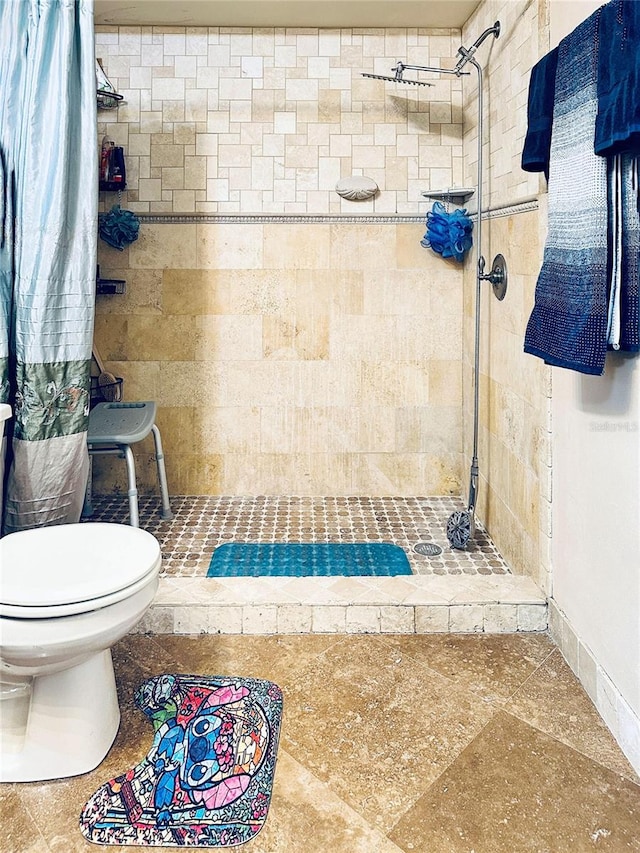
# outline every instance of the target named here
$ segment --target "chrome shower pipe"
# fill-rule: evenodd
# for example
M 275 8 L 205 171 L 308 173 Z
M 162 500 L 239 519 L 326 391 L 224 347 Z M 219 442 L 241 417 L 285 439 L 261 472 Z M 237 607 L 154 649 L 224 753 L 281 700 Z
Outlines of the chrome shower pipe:
M 394 76 L 384 75 L 366 72 L 361 73 L 363 77 L 382 80 L 389 82 L 399 83 L 430 87 L 434 85 L 433 83 L 426 81 L 411 79 L 405 79 L 402 74 L 406 69 L 442 74 L 452 74 L 456 76 L 464 76 L 470 72 L 459 72 L 452 69 L 444 69 L 433 67 L 413 65 L 408 65 L 399 61 L 391 70 L 395 72 Z
M 413 70 L 433 73 L 446 74 L 452 74 L 460 77 L 460 72 L 455 69 L 447 69 L 443 68 L 405 64 L 399 61 L 396 66 L 391 70 L 395 71 L 398 82 L 403 82 L 401 76 L 404 70 Z M 463 75 L 468 75 L 470 72 L 462 72 Z
M 474 377 L 473 381 L 474 397 L 473 449 L 470 473 L 469 500 L 468 510 L 472 515 L 475 510 L 479 473 L 478 458 L 479 404 L 480 337 L 481 277 L 484 271 L 485 261 L 482 250 L 483 144 L 484 127 L 483 114 L 483 74 L 481 66 L 472 56 L 468 61 L 476 68 L 478 81 L 478 130 L 477 171 L 478 179 L 477 200 L 476 245 L 476 278 L 475 301 L 475 320 Z
M 500 22 L 496 21 L 492 27 L 486 29 L 478 38 L 468 50 L 462 44 L 456 53 L 460 58 L 455 67 L 454 72 L 459 74 L 464 65 L 471 61 L 475 53 L 479 47 L 489 35 L 494 35 L 495 39 L 499 36 L 501 27 Z

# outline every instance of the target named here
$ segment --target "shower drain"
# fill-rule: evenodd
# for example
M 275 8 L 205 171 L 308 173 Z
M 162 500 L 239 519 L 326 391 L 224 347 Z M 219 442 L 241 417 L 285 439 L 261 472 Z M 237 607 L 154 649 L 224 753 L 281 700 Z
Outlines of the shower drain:
M 443 549 L 439 546 L 435 544 L 427 542 L 419 542 L 414 545 L 414 551 L 421 555 L 431 557 L 439 556 L 443 553 Z

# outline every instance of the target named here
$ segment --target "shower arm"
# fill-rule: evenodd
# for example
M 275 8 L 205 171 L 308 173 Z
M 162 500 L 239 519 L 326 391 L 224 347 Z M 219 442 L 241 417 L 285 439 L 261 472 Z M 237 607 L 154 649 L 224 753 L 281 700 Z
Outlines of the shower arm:
M 469 75 L 469 72 L 461 72 L 455 69 L 448 69 L 435 67 L 405 64 L 399 61 L 395 67 L 391 70 L 395 71 L 398 82 L 404 82 L 401 76 L 404 70 L 411 70 L 434 73 L 445 74 L 452 74 L 458 76 L 465 76 Z

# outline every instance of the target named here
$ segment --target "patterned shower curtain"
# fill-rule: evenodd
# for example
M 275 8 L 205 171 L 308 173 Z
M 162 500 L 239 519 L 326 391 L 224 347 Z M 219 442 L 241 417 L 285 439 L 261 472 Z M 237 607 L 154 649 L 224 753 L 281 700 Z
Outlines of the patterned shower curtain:
M 90 363 L 94 312 L 96 265 L 98 169 L 96 145 L 96 94 L 92 0 L 0 0 L 0 402 L 10 402 L 14 411 L 6 482 L 3 532 L 79 520 L 88 472 L 87 433 L 90 392 Z

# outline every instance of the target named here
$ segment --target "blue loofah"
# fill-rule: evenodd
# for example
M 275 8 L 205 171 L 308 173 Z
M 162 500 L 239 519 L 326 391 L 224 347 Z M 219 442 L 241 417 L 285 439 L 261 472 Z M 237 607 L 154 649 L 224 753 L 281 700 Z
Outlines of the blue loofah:
M 454 257 L 456 261 L 461 262 L 465 253 L 472 245 L 471 233 L 473 228 L 473 223 L 467 215 L 466 209 L 458 209 L 448 214 L 443 204 L 435 201 L 426 218 L 427 231 L 421 241 L 421 245 L 434 251 L 446 258 Z
M 101 239 L 111 246 L 121 251 L 128 245 L 138 239 L 139 225 L 139 220 L 135 214 L 121 208 L 119 204 L 115 204 L 108 213 L 99 214 L 99 235 Z

